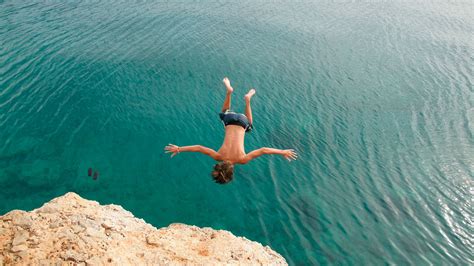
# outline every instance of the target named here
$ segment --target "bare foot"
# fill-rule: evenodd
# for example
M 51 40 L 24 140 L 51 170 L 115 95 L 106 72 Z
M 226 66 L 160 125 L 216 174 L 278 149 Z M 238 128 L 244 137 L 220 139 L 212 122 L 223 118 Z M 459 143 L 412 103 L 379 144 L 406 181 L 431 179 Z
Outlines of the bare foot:
M 250 100 L 252 96 L 256 93 L 256 90 L 255 89 L 251 89 L 244 97 L 245 100 L 248 101 Z
M 228 93 L 232 93 L 233 91 L 233 89 L 230 83 L 230 81 L 226 76 L 223 80 L 224 85 L 226 86 L 227 92 Z

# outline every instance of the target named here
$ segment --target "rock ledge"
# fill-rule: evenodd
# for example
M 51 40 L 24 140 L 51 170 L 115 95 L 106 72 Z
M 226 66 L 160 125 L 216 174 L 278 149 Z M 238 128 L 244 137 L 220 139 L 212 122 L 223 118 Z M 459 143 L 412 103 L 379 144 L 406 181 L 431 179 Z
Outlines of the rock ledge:
M 158 229 L 140 219 L 134 217 L 131 213 L 116 205 L 101 205 L 94 201 L 86 200 L 74 193 L 67 193 L 30 212 L 14 210 L 0 217 L 0 265 L 20 264 L 37 265 L 96 265 L 109 264 L 116 265 L 133 264 L 137 265 L 158 264 L 162 265 L 191 264 L 209 265 L 224 264 L 262 264 L 283 265 L 287 264 L 283 257 L 268 247 L 242 237 L 237 237 L 228 231 L 178 224 L 172 224 L 167 227 Z

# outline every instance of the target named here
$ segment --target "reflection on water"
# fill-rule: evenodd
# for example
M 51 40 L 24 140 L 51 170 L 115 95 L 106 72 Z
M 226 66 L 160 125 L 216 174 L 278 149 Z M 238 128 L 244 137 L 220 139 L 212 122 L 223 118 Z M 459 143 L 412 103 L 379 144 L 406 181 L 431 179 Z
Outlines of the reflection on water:
M 157 227 L 179 222 L 228 230 L 270 246 L 285 256 L 290 264 L 473 264 L 472 207 L 474 161 L 472 81 L 472 4 L 467 2 L 321 3 L 247 2 L 243 3 L 199 2 L 71 2 L 49 1 L 35 3 L 0 0 L 0 214 L 15 209 L 33 209 L 56 196 L 72 191 L 101 202 L 119 204 Z M 233 110 L 244 110 L 243 94 L 252 86 L 258 90 L 252 104 L 256 129 L 246 137 L 246 148 L 250 150 L 264 146 L 297 149 L 300 159 L 290 164 L 278 157 L 264 157 L 236 169 L 235 181 L 223 187 L 211 182 L 212 159 L 196 154 L 181 154 L 170 160 L 162 151 L 168 142 L 180 145 L 200 144 L 218 149 L 224 131 L 217 115 L 225 95 L 221 80 L 228 75 L 234 87 Z M 87 175 L 89 167 L 101 173 L 97 181 Z

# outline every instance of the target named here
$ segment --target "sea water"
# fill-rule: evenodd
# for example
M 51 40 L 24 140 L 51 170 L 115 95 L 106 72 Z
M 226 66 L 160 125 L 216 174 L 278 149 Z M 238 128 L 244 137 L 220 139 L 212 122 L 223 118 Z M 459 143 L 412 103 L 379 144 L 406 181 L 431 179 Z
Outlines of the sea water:
M 104 204 L 117 203 L 158 228 L 176 222 L 227 230 L 269 246 L 284 256 L 291 265 L 328 264 L 473 264 L 474 107 L 473 84 L 473 3 L 469 1 L 245 1 L 238 3 L 226 1 L 22 1 L 4 0 L 0 5 L 0 215 L 14 209 L 31 210 L 69 190 Z M 201 144 L 217 150 L 221 146 L 224 130 L 218 116 L 225 94 L 221 79 L 229 77 L 235 89 L 231 106 L 236 111 L 244 111 L 243 95 L 251 88 L 257 89 L 252 104 L 255 129 L 246 136 L 246 151 L 261 147 L 294 148 L 299 154 L 299 160 L 290 163 L 278 156 L 264 156 L 236 169 L 234 181 L 226 185 L 213 184 L 210 174 L 214 161 L 202 154 L 182 153 L 172 159 L 162 150 L 169 143 L 184 145 Z M 97 181 L 87 175 L 89 167 L 98 172 Z

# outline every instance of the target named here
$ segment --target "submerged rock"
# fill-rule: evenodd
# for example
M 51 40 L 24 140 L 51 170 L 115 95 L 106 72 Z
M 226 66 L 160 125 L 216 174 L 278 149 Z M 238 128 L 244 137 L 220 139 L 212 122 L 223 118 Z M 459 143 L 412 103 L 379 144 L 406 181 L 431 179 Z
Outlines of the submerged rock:
M 286 265 L 286 259 L 268 247 L 242 237 L 236 237 L 230 232 L 180 224 L 173 224 L 167 227 L 158 229 L 140 219 L 134 217 L 131 213 L 116 205 L 100 205 L 94 201 L 86 200 L 73 193 L 68 193 L 63 196 L 54 199 L 40 208 L 29 212 L 14 210 L 0 217 L 0 265 L 19 264 L 23 265 L 64 264 L 88 264 L 95 265 L 110 264 L 114 265 L 131 264 L 137 265 L 160 264 L 197 264 L 201 265 L 232 264 L 243 264 L 256 265 L 261 264 Z

